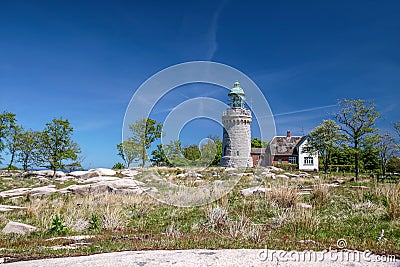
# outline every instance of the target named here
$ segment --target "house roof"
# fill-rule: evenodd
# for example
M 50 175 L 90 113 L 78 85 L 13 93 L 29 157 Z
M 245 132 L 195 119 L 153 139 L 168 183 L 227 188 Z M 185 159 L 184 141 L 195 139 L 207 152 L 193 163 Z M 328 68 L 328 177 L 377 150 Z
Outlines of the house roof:
M 296 154 L 293 152 L 297 152 L 296 146 L 302 141 L 304 137 L 298 136 L 293 136 L 289 137 L 285 136 L 275 136 L 271 142 L 269 143 L 269 147 L 272 155 L 291 155 Z

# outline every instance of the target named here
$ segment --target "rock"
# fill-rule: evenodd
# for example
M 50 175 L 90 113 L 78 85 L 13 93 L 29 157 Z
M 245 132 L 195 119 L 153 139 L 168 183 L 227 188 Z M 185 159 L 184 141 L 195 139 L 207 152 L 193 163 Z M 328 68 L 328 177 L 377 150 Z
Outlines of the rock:
M 96 183 L 100 182 L 109 181 L 119 180 L 121 178 L 115 177 L 103 176 L 99 176 L 97 177 L 93 177 L 83 181 L 83 183 Z
M 317 175 L 312 177 L 315 179 L 317 179 L 321 178 Z
M 283 169 L 273 166 L 268 166 L 267 168 L 274 171 L 278 172 L 285 171 Z
M 96 183 L 98 184 L 77 185 L 71 185 L 67 187 L 60 190 L 58 191 L 61 193 L 70 193 L 84 195 L 92 193 L 110 192 L 110 187 L 104 184 L 100 184 Z
M 55 181 L 61 182 L 65 182 L 69 181 L 76 180 L 76 177 L 72 176 L 66 176 L 64 177 L 56 178 Z
M 186 177 L 186 174 L 184 173 L 180 173 L 182 174 L 178 174 L 177 177 L 178 178 L 182 178 Z
M 3 234 L 8 234 L 12 233 L 21 234 L 23 235 L 28 233 L 34 231 L 38 230 L 38 228 L 30 225 L 17 222 L 9 221 L 2 231 Z
M 37 171 L 33 171 L 32 173 L 36 175 L 47 177 L 53 177 L 53 171 L 51 170 L 41 170 Z M 63 177 L 67 175 L 64 172 L 60 171 L 56 171 L 56 177 Z
M 26 209 L 26 207 L 16 206 L 4 205 L 0 205 L 0 211 L 2 212 L 7 211 L 18 210 L 22 209 Z
M 54 185 L 48 185 L 50 186 L 46 186 L 34 188 L 29 191 L 29 194 L 32 196 L 38 196 L 50 194 L 54 193 L 58 191 L 55 187 Z
M 288 179 L 289 177 L 287 175 L 283 174 L 282 174 L 275 175 L 276 178 L 281 179 Z
M 9 197 L 22 196 L 27 194 L 31 189 L 32 188 L 18 188 L 16 189 L 9 190 L 1 192 L 0 193 L 0 197 L 6 198 Z
M 107 181 L 96 183 L 99 185 L 106 185 L 110 187 L 119 188 L 135 188 L 139 186 L 143 186 L 146 185 L 142 182 L 136 180 L 124 178 L 120 178 L 122 179 L 117 179 L 113 181 Z
M 297 203 L 297 205 L 296 203 L 297 207 L 304 208 L 309 209 L 307 208 L 312 208 L 312 206 L 306 203 Z
M 267 173 L 265 176 L 265 178 L 269 178 L 274 179 L 276 178 L 276 175 L 272 173 Z
M 252 187 L 240 190 L 239 192 L 242 196 L 246 197 L 255 194 L 263 194 L 267 191 L 270 191 L 270 189 L 268 188 L 257 186 L 256 187 Z
M 99 168 L 95 169 L 89 170 L 90 172 L 93 171 L 94 171 L 100 174 L 100 176 L 112 176 L 116 175 L 117 172 L 115 170 L 104 168 Z
M 110 187 L 110 192 L 113 193 L 123 195 L 138 195 L 142 194 L 147 191 L 141 188 L 129 189 L 125 188 L 121 188 L 119 189 Z
M 75 171 L 70 173 L 70 175 L 76 177 L 76 178 L 87 179 L 95 177 L 101 176 L 101 174 L 95 170 L 91 170 L 89 171 Z
M 48 184 L 52 183 L 50 180 L 44 177 L 40 177 L 42 178 L 39 178 L 39 183 L 42 184 Z
M 139 172 L 136 170 L 126 169 L 128 170 L 124 170 L 120 173 L 124 176 L 128 177 L 132 177 L 136 176 Z

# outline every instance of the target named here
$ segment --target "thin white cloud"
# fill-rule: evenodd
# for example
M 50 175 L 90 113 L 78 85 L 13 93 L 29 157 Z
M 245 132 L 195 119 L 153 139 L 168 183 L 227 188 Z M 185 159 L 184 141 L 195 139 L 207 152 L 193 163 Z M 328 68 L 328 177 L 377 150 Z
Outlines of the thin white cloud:
M 293 111 L 286 112 L 277 114 L 274 114 L 274 117 L 281 116 L 283 116 L 288 115 L 301 113 L 313 111 L 323 109 L 327 109 L 332 107 L 336 107 L 338 105 L 328 105 L 324 106 L 316 107 L 304 109 Z
M 206 57 L 208 61 L 209 60 L 212 60 L 216 52 L 218 47 L 217 36 L 218 24 L 219 18 L 224 6 L 226 5 L 227 1 L 222 1 L 218 7 L 215 11 L 211 20 L 210 28 L 209 29 L 207 38 L 209 41 L 209 49 Z

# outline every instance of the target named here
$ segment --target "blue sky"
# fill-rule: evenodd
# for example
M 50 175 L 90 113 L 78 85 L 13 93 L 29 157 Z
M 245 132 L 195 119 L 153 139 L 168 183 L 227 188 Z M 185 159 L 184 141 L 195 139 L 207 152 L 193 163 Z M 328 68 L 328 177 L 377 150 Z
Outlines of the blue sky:
M 330 116 L 338 99 L 355 98 L 374 100 L 382 116 L 377 125 L 383 129 L 390 129 L 393 122 L 399 121 L 400 77 L 400 2 L 395 1 L 147 1 L 58 1 L 0 1 L 0 112 L 6 110 L 16 113 L 18 121 L 27 128 L 40 130 L 54 117 L 68 118 L 74 127 L 74 140 L 81 145 L 85 168 L 110 167 L 119 160 L 115 145 L 121 141 L 121 131 L 125 110 L 136 89 L 147 79 L 159 71 L 174 64 L 196 60 L 210 60 L 223 63 L 238 69 L 250 77 L 263 92 L 274 114 L 278 134 L 284 134 L 290 129 L 295 136 L 308 132 Z M 201 122 L 193 122 L 182 131 L 184 143 L 195 142 L 200 136 Z M 214 92 L 214 88 L 201 85 L 197 91 L 226 101 L 225 91 Z M 211 124 L 206 127 L 210 134 L 223 134 L 217 125 Z M 170 98 L 177 102 L 185 100 L 189 95 L 180 95 L 179 90 Z

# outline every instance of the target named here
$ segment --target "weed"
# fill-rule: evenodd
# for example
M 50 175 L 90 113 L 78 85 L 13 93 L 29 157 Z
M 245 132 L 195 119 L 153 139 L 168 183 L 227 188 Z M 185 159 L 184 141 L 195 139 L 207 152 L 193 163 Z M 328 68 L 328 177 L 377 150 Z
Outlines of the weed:
M 67 226 L 64 225 L 61 215 L 56 215 L 52 220 L 51 227 L 49 228 L 49 232 L 53 234 L 61 235 L 65 235 L 69 230 Z

